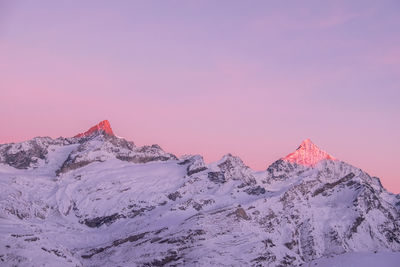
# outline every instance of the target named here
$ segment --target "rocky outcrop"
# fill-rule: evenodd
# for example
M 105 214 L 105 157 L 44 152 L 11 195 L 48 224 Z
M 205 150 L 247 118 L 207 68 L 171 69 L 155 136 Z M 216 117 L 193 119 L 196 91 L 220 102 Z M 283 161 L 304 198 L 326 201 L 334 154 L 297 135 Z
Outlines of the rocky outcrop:
M 63 138 L 53 139 L 49 137 L 36 137 L 31 140 L 19 143 L 5 144 L 0 145 L 0 163 L 6 164 L 18 169 L 27 169 L 31 167 L 37 167 L 40 162 L 45 162 L 47 157 L 48 153 L 49 146 L 61 146 L 74 144 L 75 140 L 68 138 Z
M 197 173 L 201 172 L 207 169 L 206 165 L 202 156 L 198 155 L 194 155 L 194 156 L 189 155 L 187 156 L 183 156 L 178 164 L 183 165 L 187 165 L 187 175 L 190 176 Z
M 226 180 L 238 180 L 242 181 L 247 184 L 255 184 L 256 182 L 253 172 L 248 166 L 246 166 L 240 158 L 232 155 L 233 154 L 227 154 L 222 157 L 223 158 L 216 163 L 214 168 L 219 169 L 220 173 L 222 173 Z

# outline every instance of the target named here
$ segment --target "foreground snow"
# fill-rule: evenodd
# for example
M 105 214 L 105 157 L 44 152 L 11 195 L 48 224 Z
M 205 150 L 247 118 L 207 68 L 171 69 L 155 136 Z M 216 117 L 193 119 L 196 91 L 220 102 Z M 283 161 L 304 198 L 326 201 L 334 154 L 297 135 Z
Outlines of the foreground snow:
M 324 258 L 316 260 L 304 265 L 305 266 L 331 267 L 378 267 L 382 266 L 387 267 L 398 267 L 400 263 L 400 253 L 386 252 L 375 253 L 365 252 L 350 252 L 348 253 L 328 258 Z

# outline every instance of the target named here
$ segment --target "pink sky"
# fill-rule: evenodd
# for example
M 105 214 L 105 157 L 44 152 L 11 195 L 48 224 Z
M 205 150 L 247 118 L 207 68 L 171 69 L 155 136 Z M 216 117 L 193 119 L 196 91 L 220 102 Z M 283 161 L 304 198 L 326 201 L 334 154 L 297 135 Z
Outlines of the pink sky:
M 307 137 L 335 157 L 361 168 L 374 176 L 380 177 L 384 186 L 392 192 L 400 193 L 400 169 L 397 165 L 400 133 L 400 3 L 395 1 L 310 1 L 286 4 L 282 2 L 254 1 L 251 5 L 245 1 L 88 1 L 80 2 L 62 1 L 11 1 L 0 1 L 0 137 L 0 143 L 22 141 L 37 136 L 72 136 L 107 118 L 110 122 L 115 133 L 140 145 L 158 143 L 166 150 L 178 154 L 201 154 L 209 161 L 218 160 L 223 154 L 232 153 L 239 156 L 252 168 L 262 170 L 275 160 L 293 151 Z

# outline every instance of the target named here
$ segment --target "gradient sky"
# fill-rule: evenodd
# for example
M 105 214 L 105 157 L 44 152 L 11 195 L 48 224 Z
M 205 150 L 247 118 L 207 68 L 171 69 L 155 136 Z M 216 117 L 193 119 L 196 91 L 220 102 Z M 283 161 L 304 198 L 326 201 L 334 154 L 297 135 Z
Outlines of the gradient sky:
M 107 118 L 110 122 L 115 133 L 140 145 L 158 143 L 166 150 L 178 154 L 202 154 L 208 162 L 217 160 L 224 154 L 229 152 L 239 156 L 252 168 L 262 170 L 275 160 L 293 151 L 303 139 L 308 138 L 335 157 L 348 162 L 380 178 L 386 188 L 395 193 L 400 193 L 400 168 L 399 164 L 400 136 L 400 1 L 122 1 L 0 1 L 0 143 L 22 141 L 37 136 L 72 136 Z

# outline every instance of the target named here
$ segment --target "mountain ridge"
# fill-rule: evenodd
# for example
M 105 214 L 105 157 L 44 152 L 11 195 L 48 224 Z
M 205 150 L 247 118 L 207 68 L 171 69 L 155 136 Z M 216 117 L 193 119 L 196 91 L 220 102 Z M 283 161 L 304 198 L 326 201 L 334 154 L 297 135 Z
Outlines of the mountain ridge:
M 326 152 L 322 150 L 318 147 L 308 138 L 303 140 L 296 150 L 286 156 L 281 158 L 281 160 L 300 165 L 308 166 L 310 167 L 315 166 L 319 162 L 323 160 L 338 160 Z M 112 129 L 111 124 L 108 120 L 101 121 L 84 132 L 79 133 L 71 137 L 60 137 L 56 139 L 53 139 L 49 137 L 36 137 L 30 140 L 15 143 L 5 144 L 2 145 L 19 144 L 23 144 L 30 141 L 35 140 L 41 139 L 62 140 L 66 140 L 70 143 L 80 142 L 88 138 L 94 138 L 100 134 L 106 138 L 116 138 L 113 140 L 124 140 L 134 145 L 134 143 L 123 138 L 119 137 L 115 135 Z M 228 155 L 233 156 L 229 153 L 222 156 L 221 160 Z M 239 157 L 235 156 L 235 158 L 239 158 L 243 162 Z M 160 146 L 156 145 L 152 145 L 155 146 Z
M 253 171 L 238 157 L 226 153 L 219 161 L 207 164 L 201 155 L 186 155 L 179 158 L 156 145 L 138 147 L 132 142 L 97 128 L 89 134 L 80 137 L 60 138 L 38 137 L 21 143 L 0 145 L 0 260 L 8 265 L 32 262 L 36 265 L 63 266 L 125 265 L 142 266 L 217 265 L 294 266 L 349 253 L 400 252 L 400 196 L 385 191 L 378 178 L 372 177 L 360 169 L 334 158 L 314 145 L 308 138 L 292 153 L 274 162 L 264 171 Z

